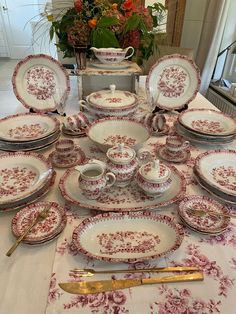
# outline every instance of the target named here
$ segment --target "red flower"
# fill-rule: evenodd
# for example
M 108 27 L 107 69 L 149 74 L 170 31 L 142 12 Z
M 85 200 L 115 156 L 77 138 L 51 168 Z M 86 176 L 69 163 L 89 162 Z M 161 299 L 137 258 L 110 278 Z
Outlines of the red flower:
M 134 9 L 134 5 L 132 0 L 125 0 L 124 4 L 123 2 L 123 6 L 124 10 L 125 10 L 129 11 Z
M 74 7 L 77 13 L 78 12 L 79 13 L 82 9 L 82 0 L 75 0 L 74 3 Z

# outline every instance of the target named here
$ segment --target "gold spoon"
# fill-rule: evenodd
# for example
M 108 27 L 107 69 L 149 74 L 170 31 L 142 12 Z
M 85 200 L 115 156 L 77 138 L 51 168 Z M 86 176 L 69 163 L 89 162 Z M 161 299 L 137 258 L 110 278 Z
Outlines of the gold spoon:
M 211 211 L 197 210 L 196 210 L 189 208 L 188 211 L 192 214 L 196 216 L 201 217 L 205 215 L 215 216 L 231 218 L 236 218 L 236 215 L 232 214 L 218 213 L 220 212 Z

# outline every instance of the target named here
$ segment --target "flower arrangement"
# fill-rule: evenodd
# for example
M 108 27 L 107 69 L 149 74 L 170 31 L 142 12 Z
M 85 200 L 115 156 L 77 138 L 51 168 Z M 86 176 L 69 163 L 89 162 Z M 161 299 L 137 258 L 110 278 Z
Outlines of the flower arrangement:
M 57 48 L 64 53 L 64 57 L 72 57 L 74 54 L 74 47 L 83 46 L 101 48 L 107 48 L 111 47 L 116 48 L 125 48 L 129 46 L 134 47 L 140 60 L 149 58 L 153 51 L 155 43 L 154 38 L 153 28 L 157 27 L 163 12 L 165 12 L 165 8 L 160 2 L 145 8 L 141 0 L 75 0 L 72 6 L 63 9 L 58 13 L 48 15 L 48 19 L 52 24 L 50 28 L 50 38 L 52 39 L 55 33 L 57 37 Z

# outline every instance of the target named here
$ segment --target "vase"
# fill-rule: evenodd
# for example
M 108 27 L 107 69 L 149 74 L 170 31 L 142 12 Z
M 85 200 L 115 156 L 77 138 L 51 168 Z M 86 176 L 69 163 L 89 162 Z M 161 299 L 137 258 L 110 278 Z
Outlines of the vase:
M 87 46 L 76 46 L 78 47 L 74 47 L 74 52 L 76 61 L 77 69 L 80 70 L 84 70 L 86 67 L 86 58 Z

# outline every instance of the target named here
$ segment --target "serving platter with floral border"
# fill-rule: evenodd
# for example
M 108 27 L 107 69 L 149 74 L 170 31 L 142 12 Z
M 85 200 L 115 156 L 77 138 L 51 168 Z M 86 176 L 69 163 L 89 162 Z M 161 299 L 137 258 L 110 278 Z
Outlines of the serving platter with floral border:
M 36 113 L 43 113 L 55 111 L 59 105 L 65 103 L 70 90 L 69 80 L 69 76 L 66 70 L 60 62 L 48 55 L 42 54 L 37 54 L 35 55 L 29 55 L 18 63 L 15 68 L 12 79 L 13 90 L 18 100 L 28 109 L 32 108 Z
M 219 111 L 207 109 L 190 109 L 181 113 L 178 117 L 178 122 L 186 128 L 195 132 L 206 135 L 209 137 L 214 136 L 219 136 L 236 135 L 236 120 L 230 116 L 226 114 Z
M 165 215 L 159 215 L 149 211 L 141 212 L 106 213 L 85 219 L 73 232 L 72 239 L 72 247 L 81 253 L 92 258 L 109 262 L 122 262 L 133 263 L 147 260 L 160 258 L 177 250 L 180 246 L 184 237 L 184 233 L 183 228 L 170 217 Z
M 173 165 L 168 165 L 171 171 L 171 180 L 172 182 L 170 188 L 160 196 L 155 198 L 150 197 L 144 194 L 135 181 L 132 181 L 130 185 L 124 188 L 115 186 L 104 190 L 98 199 L 94 200 L 89 199 L 84 196 L 78 184 L 79 172 L 75 169 L 68 169 L 61 178 L 59 184 L 59 188 L 63 197 L 69 202 L 82 208 L 86 208 L 101 211 L 115 211 L 119 212 L 124 211 L 137 211 L 150 209 L 154 209 L 171 204 L 182 198 L 186 191 L 186 182 L 184 177 Z
M 181 109 L 195 98 L 200 86 L 200 71 L 192 59 L 191 59 L 186 56 L 177 54 L 168 55 L 161 58 L 152 66 L 147 77 L 146 84 L 146 88 L 149 100 L 154 105 L 162 109 L 169 110 Z
M 4 153 L 0 155 L 0 162 L 1 160 L 0 169 L 0 206 L 9 205 L 25 198 L 40 190 L 44 186 L 50 181 L 53 175 L 53 170 L 51 165 L 43 155 L 31 152 L 11 152 L 9 153 Z
M 186 197 L 181 201 L 179 205 L 178 212 L 182 219 L 190 226 L 199 231 L 209 233 L 216 233 L 220 232 L 224 230 L 228 227 L 230 222 L 230 218 L 221 216 L 214 216 L 208 214 L 201 216 L 194 215 L 191 210 L 198 211 L 198 210 L 211 211 L 226 214 L 229 212 L 223 205 L 212 199 L 206 196 L 193 195 Z
M 195 170 L 199 177 L 208 184 L 216 189 L 225 193 L 231 196 L 236 196 L 236 150 L 224 150 L 218 149 L 220 150 L 215 150 L 207 151 L 201 154 L 196 158 L 195 163 Z
M 23 234 L 25 230 L 37 217 L 39 213 L 44 210 L 46 206 L 50 206 L 49 210 L 48 215 L 44 220 L 40 220 L 23 239 L 24 242 L 33 243 L 40 243 L 47 240 L 51 239 L 64 229 L 66 220 L 65 209 L 57 203 L 53 202 L 38 202 L 40 203 L 35 203 L 25 207 L 15 214 L 14 218 L 13 216 L 11 227 L 12 227 L 12 231 L 15 237 L 19 237 Z
M 0 120 L 0 139 L 5 141 L 14 142 L 26 142 L 35 140 L 42 139 L 54 133 L 60 129 L 60 122 L 55 118 L 47 115 L 34 113 L 22 113 L 24 114 L 19 114 L 8 116 Z

